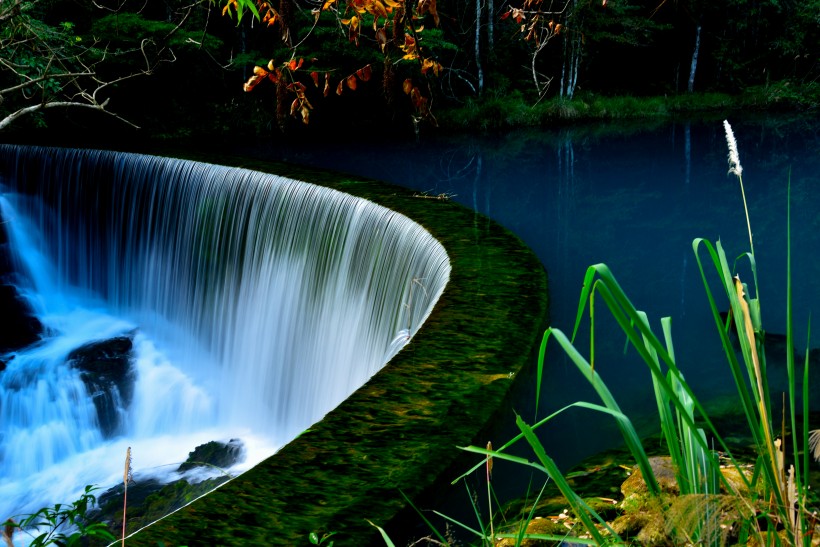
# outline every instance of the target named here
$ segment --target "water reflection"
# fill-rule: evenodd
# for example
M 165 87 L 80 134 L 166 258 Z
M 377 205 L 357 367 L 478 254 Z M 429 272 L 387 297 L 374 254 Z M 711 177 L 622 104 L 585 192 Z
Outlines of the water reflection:
M 604 126 L 527 130 L 494 135 L 423 138 L 415 143 L 336 143 L 324 146 L 259 148 L 258 155 L 343 171 L 384 180 L 434 195 L 444 194 L 508 227 L 535 251 L 549 273 L 552 324 L 568 333 L 572 329 L 584 272 L 590 264 L 606 262 L 637 307 L 646 311 L 658 333 L 660 316 L 671 316 L 678 363 L 700 397 L 718 407 L 735 391 L 719 346 L 691 244 L 696 236 L 722 242 L 730 259 L 747 251 L 749 244 L 739 186 L 734 176 L 727 176 L 727 152 L 721 117 L 707 121 L 692 121 L 652 126 Z M 758 264 L 764 324 L 770 332 L 785 332 L 786 190 L 791 180 L 794 301 L 798 346 L 805 346 L 808 315 L 820 305 L 820 239 L 818 207 L 820 203 L 820 125 L 816 119 L 730 119 L 738 140 Z M 624 353 L 624 337 L 616 335 L 615 322 L 605 320 L 603 312 L 596 320 L 596 364 L 625 410 L 649 431 L 656 427 L 650 377 L 634 352 Z M 579 412 L 559 420 L 544 434 L 547 444 L 562 447 L 554 451 L 560 463 L 567 464 L 618 439 L 614 424 Z M 550 353 L 543 395 L 546 404 L 540 415 L 583 397 L 595 400 L 576 371 L 553 346 Z M 534 415 L 531 393 L 518 399 L 515 410 L 527 418 Z M 740 276 L 751 281 L 747 266 L 741 263 Z M 581 335 L 577 345 L 584 348 L 588 340 Z M 773 394 L 783 388 L 776 379 Z

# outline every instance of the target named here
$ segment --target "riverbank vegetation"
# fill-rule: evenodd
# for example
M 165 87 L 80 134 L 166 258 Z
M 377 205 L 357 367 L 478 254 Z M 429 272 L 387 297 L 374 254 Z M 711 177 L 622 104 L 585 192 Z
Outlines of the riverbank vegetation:
M 92 3 L 81 6 L 67 0 L 1 0 L 0 5 L 0 129 L 20 133 L 43 129 L 157 139 L 266 137 L 309 138 L 325 135 L 411 134 L 436 128 L 477 129 L 632 116 L 664 116 L 728 108 L 816 110 L 820 102 L 818 53 L 820 0 L 796 3 L 777 0 L 710 2 L 650 0 L 514 0 L 510 1 L 400 0 L 234 0 Z
M 686 364 L 676 360 L 671 317 L 662 318 L 657 335 L 647 314 L 635 307 L 606 264 L 592 265 L 586 273 L 571 337 L 554 327 L 544 333 L 537 370 L 536 409 L 548 342 L 558 344 L 594 390 L 598 401 L 578 401 L 532 423 L 517 415 L 519 434 L 499 448 L 471 446 L 464 449 L 481 457 L 458 481 L 486 468 L 486 485 L 490 490 L 492 462 L 503 460 L 534 469 L 544 481 L 542 489 L 535 479 L 526 499 L 494 509 L 475 503 L 476 523 L 466 524 L 444 517 L 450 523 L 469 532 L 480 545 L 614 544 L 665 545 L 767 545 L 820 546 L 820 500 L 816 493 L 820 476 L 820 426 L 810 386 L 816 379 L 817 353 L 808 342 L 797 342 L 792 321 L 791 246 L 787 229 L 785 298 L 786 302 L 786 339 L 764 330 L 754 239 L 744 191 L 739 150 L 730 124 L 724 121 L 730 174 L 737 178 L 748 232 L 748 249 L 734 256 L 720 244 L 699 238 L 691 243 L 711 314 L 737 393 L 734 403 L 718 412 L 701 402 L 685 378 Z M 595 331 L 602 309 L 611 314 L 626 340 L 626 346 L 647 369 L 653 383 L 649 396 L 657 402 L 659 436 L 642 439 L 609 390 L 599 371 L 607 366 L 606 355 L 596 357 Z M 596 457 L 568 475 L 561 472 L 536 432 L 571 409 L 586 409 L 616 423 L 624 439 L 624 449 Z M 768 358 L 786 361 L 787 392 L 779 393 L 770 385 Z M 586 321 L 591 335 L 587 355 L 573 343 Z M 450 543 L 438 530 L 433 531 L 441 545 Z M 482 503 L 498 503 L 490 493 Z M 787 198 L 787 226 L 791 216 Z

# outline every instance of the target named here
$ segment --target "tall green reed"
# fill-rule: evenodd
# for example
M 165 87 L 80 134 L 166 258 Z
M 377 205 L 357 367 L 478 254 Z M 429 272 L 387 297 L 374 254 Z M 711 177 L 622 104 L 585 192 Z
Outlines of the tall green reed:
M 754 244 L 737 143 L 729 122 L 724 120 L 730 171 L 738 179 L 749 238 L 749 248 L 730 264 L 722 244 L 697 237 L 692 245 L 716 331 L 737 391 L 738 403 L 750 434 L 756 456 L 751 472 L 739 461 L 687 381 L 676 360 L 670 317 L 660 319 L 660 336 L 654 332 L 646 314 L 635 307 L 606 264 L 596 264 L 587 268 L 571 338 L 555 327 L 546 330 L 541 343 L 536 371 L 536 418 L 532 426 L 518 415 L 515 423 L 521 432 L 497 449 L 470 446 L 462 448 L 483 458 L 452 483 L 464 480 L 492 458 L 530 467 L 544 474 L 564 496 L 583 531 L 573 534 L 572 543 L 601 545 L 627 543 L 572 488 L 535 433 L 563 412 L 576 408 L 591 410 L 614 419 L 652 497 L 661 497 L 661 490 L 639 435 L 596 369 L 595 356 L 596 300 L 600 299 L 650 373 L 663 441 L 674 466 L 681 495 L 703 495 L 703 507 L 708 508 L 715 494 L 727 493 L 737 506 L 739 542 L 755 541 L 762 545 L 787 545 L 810 547 L 812 535 L 820 535 L 816 514 L 809 510 L 809 455 L 820 461 L 820 430 L 809 432 L 809 353 L 807 340 L 802 381 L 797 381 L 792 316 L 790 217 L 790 191 L 787 200 L 787 275 L 786 298 L 788 400 L 778 436 L 772 413 L 773 401 L 769 386 Z M 539 420 L 537 416 L 548 341 L 554 339 L 593 388 L 602 404 L 583 401 L 574 402 Z M 482 545 L 494 545 L 497 538 L 512 538 L 518 546 L 527 538 L 564 542 L 567 536 L 526 533 L 528 523 L 535 515 L 532 508 L 517 532 L 496 534 L 492 527 L 483 523 L 474 504 L 479 530 L 436 513 L 472 533 Z M 704 511 L 699 521 L 681 531 L 681 535 L 698 544 L 719 544 L 724 540 L 719 527 L 713 526 L 716 516 Z M 573 343 L 587 315 L 589 322 L 589 359 L 583 356 Z M 506 452 L 522 439 L 529 447 L 535 460 Z M 745 260 L 752 274 L 752 291 L 734 269 Z M 786 413 L 790 420 L 792 461 L 786 466 Z M 733 468 L 740 485 L 728 479 L 721 466 Z M 441 545 L 447 542 L 426 519 Z M 802 412 L 802 428 L 798 430 L 796 420 Z M 722 315 L 718 300 L 730 311 Z
M 798 381 L 794 359 L 794 332 L 792 321 L 791 264 L 790 234 L 787 234 L 787 338 L 788 410 L 792 441 L 793 462 L 786 466 L 785 415 L 779 436 L 772 416 L 773 400 L 769 389 L 755 251 L 737 144 L 729 122 L 723 122 L 729 151 L 729 172 L 738 178 L 749 237 L 749 250 L 740 255 L 734 266 L 746 260 L 752 273 L 752 290 L 731 267 L 721 241 L 714 243 L 701 238 L 693 240 L 693 249 L 717 332 L 737 390 L 737 396 L 757 453 L 752 474 L 747 474 L 684 377 L 675 358 L 670 317 L 661 318 L 661 336 L 655 334 L 645 313 L 635 307 L 605 264 L 593 265 L 587 270 L 571 339 L 557 328 L 548 328 L 543 337 L 537 371 L 538 401 L 548 340 L 555 340 L 595 390 L 604 406 L 579 401 L 529 426 L 518 416 L 517 424 L 522 433 L 494 452 L 471 446 L 465 450 L 534 467 L 545 473 L 561 490 L 589 538 L 598 544 L 622 541 L 603 520 L 572 491 L 534 432 L 568 408 L 581 407 L 599 411 L 614 418 L 652 496 L 660 494 L 658 484 L 640 438 L 595 369 L 595 301 L 600 298 L 650 372 L 662 436 L 675 468 L 680 493 L 707 495 L 728 492 L 751 518 L 742 523 L 742 537 L 754 537 L 767 544 L 809 545 L 816 519 L 807 509 L 809 452 L 820 452 L 820 432 L 809 433 L 809 366 L 807 345 L 802 382 Z M 587 312 L 590 326 L 589 361 L 573 344 Z M 723 474 L 714 445 L 719 448 L 744 485 L 740 489 Z M 507 454 L 503 451 L 524 438 L 538 462 Z M 701 530 L 708 535 L 706 523 L 685 534 L 705 544 L 720 541 L 715 537 L 697 537 Z M 725 321 L 718 303 L 719 298 L 730 311 Z M 802 429 L 798 430 L 795 417 L 803 413 Z M 718 288 L 714 293 L 711 282 L 716 279 Z M 802 399 L 799 413 L 796 402 Z

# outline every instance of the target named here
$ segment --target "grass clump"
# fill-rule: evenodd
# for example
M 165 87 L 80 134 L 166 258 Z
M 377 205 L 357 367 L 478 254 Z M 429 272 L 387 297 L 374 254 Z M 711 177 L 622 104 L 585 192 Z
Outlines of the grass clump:
M 558 489 L 569 509 L 551 518 L 562 526 L 550 527 L 536 521 L 537 508 L 544 492 L 542 488 L 516 525 L 500 534 L 476 512 L 478 528 L 460 524 L 482 545 L 529 545 L 533 541 L 560 544 L 722 545 L 742 544 L 800 546 L 820 545 L 819 499 L 810 491 L 810 457 L 820 461 L 820 430 L 809 430 L 810 370 L 808 342 L 801 376 L 797 367 L 792 315 L 790 238 L 787 234 L 786 328 L 788 391 L 783 397 L 770 393 L 755 250 L 743 183 L 739 151 L 730 124 L 724 121 L 730 174 L 735 176 L 741 189 L 750 247 L 731 262 L 720 241 L 714 243 L 700 238 L 693 240 L 693 248 L 717 334 L 737 391 L 736 404 L 751 442 L 751 456 L 742 452 L 749 447 L 730 446 L 723 435 L 737 433 L 721 431 L 699 400 L 678 365 L 673 342 L 671 318 L 661 318 L 659 335 L 654 331 L 646 314 L 635 307 L 605 264 L 592 265 L 586 272 L 572 336 L 549 327 L 543 336 L 537 368 L 536 409 L 540 401 L 540 386 L 548 342 L 558 343 L 598 395 L 600 403 L 577 401 L 530 425 L 520 415 L 515 422 L 521 433 L 498 449 L 469 446 L 464 450 L 480 455 L 483 460 L 458 479 L 465 479 L 492 459 L 509 461 L 543 472 L 553 492 Z M 630 477 L 620 485 L 621 497 L 615 517 L 577 492 L 576 483 L 560 472 L 535 432 L 569 408 L 585 408 L 615 419 L 634 464 Z M 663 456 L 649 456 L 630 419 L 624 414 L 596 369 L 595 340 L 596 301 L 602 301 L 650 374 L 662 438 Z M 573 343 L 586 317 L 590 327 L 589 357 L 584 356 Z M 529 456 L 513 455 L 509 448 L 522 441 L 527 445 Z M 783 417 L 776 421 L 776 411 L 782 407 Z

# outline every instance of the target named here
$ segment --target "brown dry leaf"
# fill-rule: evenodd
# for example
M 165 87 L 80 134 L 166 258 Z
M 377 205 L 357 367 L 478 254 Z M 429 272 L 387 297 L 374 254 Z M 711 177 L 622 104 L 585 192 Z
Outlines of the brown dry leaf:
M 379 44 L 381 51 L 384 52 L 388 42 L 387 34 L 385 28 L 379 28 L 376 33 L 376 39 Z
M 346 81 L 347 87 L 352 90 L 356 90 L 357 84 L 357 79 L 355 75 L 351 74 L 351 75 L 347 77 L 345 81 Z
M 756 348 L 754 329 L 751 318 L 749 307 L 745 297 L 745 291 L 738 275 L 733 278 L 736 292 L 743 315 L 744 330 L 751 346 L 752 360 L 756 371 L 759 370 L 759 359 Z
M 369 64 L 356 71 L 356 75 L 357 75 L 359 79 L 365 82 L 370 80 L 372 73 L 371 65 Z
M 487 473 L 488 479 L 491 477 L 492 473 L 493 464 L 493 460 L 492 456 L 487 455 Z M 490 451 L 493 450 L 491 441 L 487 441 L 486 449 Z

